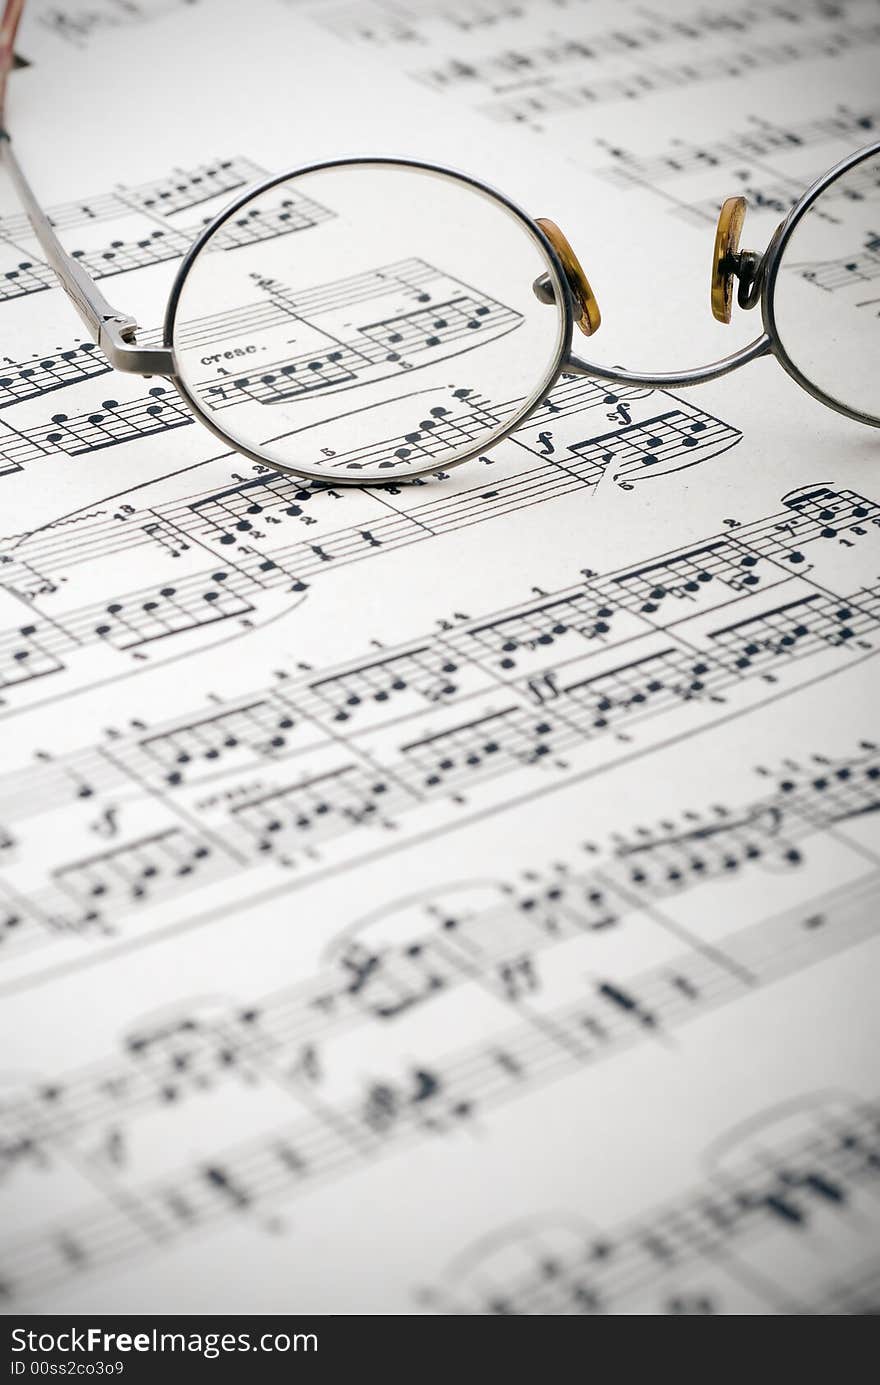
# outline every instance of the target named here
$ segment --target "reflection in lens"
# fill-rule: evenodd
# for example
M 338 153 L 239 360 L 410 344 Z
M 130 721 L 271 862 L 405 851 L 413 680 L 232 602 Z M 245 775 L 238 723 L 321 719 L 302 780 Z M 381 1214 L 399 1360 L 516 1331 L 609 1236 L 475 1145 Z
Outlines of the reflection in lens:
M 236 443 L 281 467 L 330 481 L 393 481 L 444 468 L 484 450 L 546 393 L 559 367 L 565 324 L 559 307 L 539 301 L 532 286 L 539 276 L 556 273 L 535 233 L 508 206 L 460 178 L 406 165 L 360 162 L 304 172 L 253 196 L 216 230 L 190 265 L 166 331 L 172 331 L 179 381 L 203 414 Z
M 837 404 L 880 423 L 880 217 L 880 153 L 873 151 L 827 185 L 796 224 L 783 250 L 773 295 L 773 313 L 780 341 L 792 364 L 815 388 Z

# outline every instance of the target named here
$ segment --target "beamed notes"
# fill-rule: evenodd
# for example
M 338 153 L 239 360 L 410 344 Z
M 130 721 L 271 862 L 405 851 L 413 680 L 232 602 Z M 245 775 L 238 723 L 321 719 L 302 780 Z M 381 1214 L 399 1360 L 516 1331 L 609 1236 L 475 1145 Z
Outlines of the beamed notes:
M 246 418 L 267 438 L 285 434 L 288 408 L 323 411 L 304 437 L 314 484 L 247 459 L 205 429 L 169 380 L 118 374 L 84 336 L 8 187 L 0 193 L 0 1020 L 0 1297 L 5 1313 L 151 1312 L 524 1314 L 876 1313 L 880 1307 L 880 1083 L 876 1069 L 880 896 L 880 476 L 876 437 L 815 403 L 767 360 L 698 390 L 657 390 L 565 375 L 504 442 L 448 474 L 441 456 L 513 418 L 523 393 L 485 388 L 473 365 L 478 344 L 525 342 L 519 287 L 471 282 L 444 253 L 389 253 L 316 274 L 306 250 L 337 216 L 331 199 L 271 190 L 210 243 L 216 266 L 254 265 L 237 299 L 184 325 L 198 373 L 190 400 L 225 429 Z M 167 292 L 184 252 L 227 201 L 274 171 L 368 151 L 460 167 L 565 227 L 603 304 L 594 360 L 668 370 L 732 352 L 757 332 L 744 313 L 723 329 L 708 314 L 708 253 L 721 200 L 748 196 L 747 242 L 759 250 L 809 180 L 878 133 L 875 4 L 679 4 L 650 12 L 628 1 L 260 0 L 249 8 L 246 63 L 236 4 L 75 5 L 30 3 L 9 99 L 34 182 L 64 245 L 160 345 Z M 815 299 L 878 316 L 880 181 L 868 167 L 846 194 L 878 215 L 831 260 L 793 266 Z M 145 83 L 162 96 L 147 128 L 127 85 L 135 44 Z M 367 467 L 384 467 L 381 486 L 332 484 Z M 91 90 L 100 71 L 101 112 L 58 93 Z M 393 403 L 370 428 L 373 400 Z

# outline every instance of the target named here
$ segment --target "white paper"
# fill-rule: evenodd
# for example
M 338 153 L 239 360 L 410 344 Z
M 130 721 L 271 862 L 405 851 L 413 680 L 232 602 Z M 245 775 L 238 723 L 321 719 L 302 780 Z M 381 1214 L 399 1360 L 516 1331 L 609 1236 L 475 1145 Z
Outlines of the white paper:
M 876 670 L 880 528 L 877 434 L 821 407 L 768 359 L 700 389 L 665 392 L 567 378 L 512 438 L 443 479 L 379 490 L 311 491 L 232 452 L 190 418 L 169 384 L 102 371 L 6 187 L 0 236 L 3 719 L 0 787 L 4 1306 L 6 1311 L 423 1313 L 868 1312 L 877 1310 L 876 922 L 880 895 Z M 826 167 L 873 136 L 880 29 L 874 4 L 724 7 L 545 4 L 370 4 L 271 3 L 235 6 L 90 7 L 93 23 L 73 25 L 75 7 L 33 5 L 17 47 L 32 65 L 13 74 L 10 117 L 19 156 L 66 244 L 96 266 L 117 241 L 104 289 L 155 341 L 178 258 L 200 223 L 261 173 L 349 154 L 386 152 L 460 167 L 563 226 L 588 268 L 605 320 L 586 358 L 668 370 L 725 355 L 761 331 L 752 313 L 715 325 L 706 303 L 714 214 L 727 194 L 751 196 L 745 240 L 761 251 L 788 204 Z

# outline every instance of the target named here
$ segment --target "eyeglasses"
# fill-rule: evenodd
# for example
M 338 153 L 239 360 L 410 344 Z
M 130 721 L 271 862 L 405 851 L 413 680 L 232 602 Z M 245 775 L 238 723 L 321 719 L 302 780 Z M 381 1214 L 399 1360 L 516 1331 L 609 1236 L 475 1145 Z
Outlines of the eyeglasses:
M 600 327 L 599 309 L 586 276 L 564 233 L 551 220 L 535 219 L 477 179 L 429 163 L 391 158 L 346 159 L 321 163 L 270 178 L 237 198 L 207 225 L 182 260 L 170 293 L 161 348 L 138 344 L 136 320 L 110 306 L 82 265 L 64 251 L 17 162 L 6 127 L 0 128 L 0 149 L 36 237 L 92 338 L 116 370 L 170 379 L 198 419 L 230 447 L 277 470 L 335 485 L 387 483 L 449 469 L 485 452 L 519 426 L 563 375 L 589 375 L 617 384 L 678 388 L 712 380 L 769 353 L 817 400 L 859 422 L 880 427 L 880 298 L 870 287 L 880 276 L 880 234 L 867 228 L 880 182 L 880 141 L 845 158 L 808 189 L 776 230 L 764 254 L 739 249 L 747 201 L 739 196 L 725 201 L 718 219 L 711 273 L 711 308 L 718 321 L 730 322 L 734 300 L 745 310 L 761 305 L 764 331 L 749 345 L 721 360 L 685 372 L 650 374 L 608 368 L 578 357 L 572 348 L 574 326 L 588 337 Z M 0 126 L 13 43 L 24 0 L 7 0 L 0 35 Z

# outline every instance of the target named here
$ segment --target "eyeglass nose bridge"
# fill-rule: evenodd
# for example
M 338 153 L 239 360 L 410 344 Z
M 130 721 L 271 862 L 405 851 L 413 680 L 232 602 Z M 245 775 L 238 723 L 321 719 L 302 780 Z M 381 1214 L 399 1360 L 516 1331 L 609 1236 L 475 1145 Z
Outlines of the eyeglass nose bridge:
M 738 281 L 737 300 L 742 308 L 751 308 L 759 302 L 764 286 L 765 268 L 773 243 L 765 254 L 739 250 L 739 239 L 747 205 L 745 197 L 728 198 L 719 215 L 712 269 L 712 309 L 719 321 L 730 323 L 734 282 Z M 704 365 L 674 372 L 642 372 L 606 366 L 569 354 L 563 367 L 563 374 L 598 378 L 613 384 L 628 384 L 662 389 L 687 387 L 717 379 L 761 357 L 775 354 L 770 336 L 764 331 L 750 343 L 730 355 Z M 553 222 L 539 219 L 537 223 L 551 241 L 567 271 L 559 238 L 573 257 L 574 252 Z M 544 275 L 533 283 L 534 294 L 543 302 L 553 302 L 553 287 L 549 275 Z M 566 278 L 576 296 L 578 291 L 566 271 Z
M 731 322 L 734 288 L 737 282 L 737 301 L 742 308 L 752 308 L 761 300 L 765 279 L 765 268 L 774 243 L 764 255 L 738 249 L 747 203 L 746 199 L 740 196 L 728 198 L 722 206 L 717 225 L 712 265 L 711 300 L 713 314 L 719 322 Z M 673 372 L 637 372 L 586 361 L 570 354 L 562 371 L 566 374 L 593 376 L 617 384 L 630 384 L 659 389 L 685 387 L 717 379 L 760 357 L 774 354 L 774 344 L 765 330 L 755 340 L 726 357 L 691 369 Z M 545 301 L 553 301 L 552 286 L 547 275 L 533 285 L 538 297 Z M 545 298 L 542 280 L 548 280 Z

